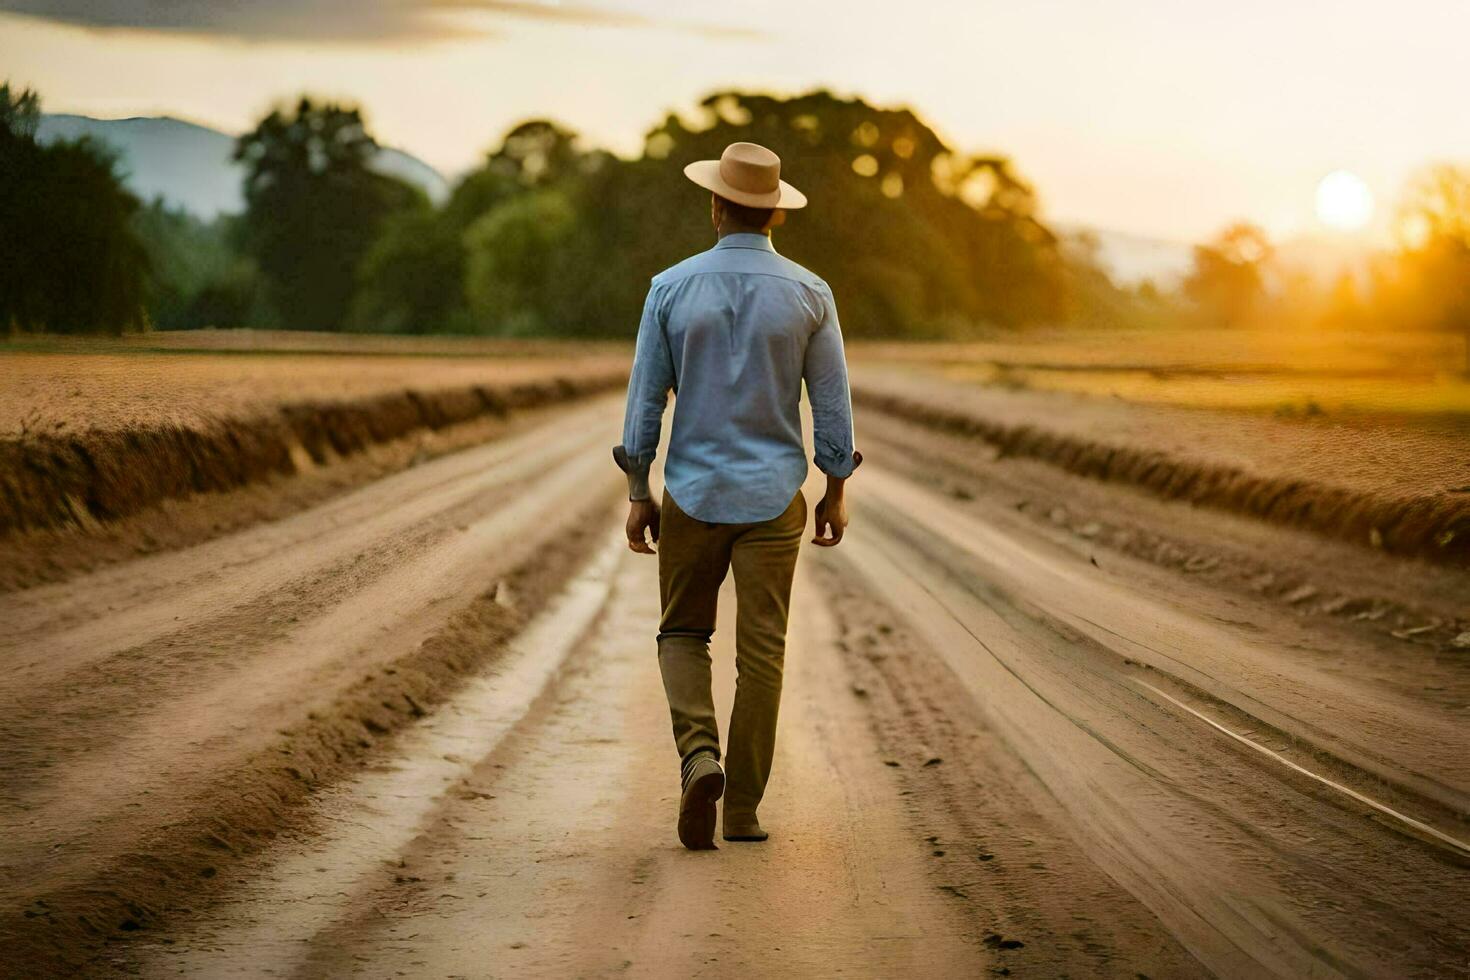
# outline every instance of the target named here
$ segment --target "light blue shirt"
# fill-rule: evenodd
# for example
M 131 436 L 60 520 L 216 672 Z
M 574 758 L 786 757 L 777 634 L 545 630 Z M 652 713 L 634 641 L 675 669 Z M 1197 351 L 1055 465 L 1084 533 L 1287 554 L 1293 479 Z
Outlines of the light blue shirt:
M 710 523 L 748 523 L 772 519 L 785 511 L 808 473 L 798 408 L 804 379 L 814 422 L 814 460 L 821 472 L 846 478 L 855 468 L 850 397 L 842 338 L 833 296 L 825 281 L 777 253 L 767 235 L 739 233 L 724 236 L 715 247 L 654 276 L 643 312 L 629 385 L 622 446 L 614 454 L 629 475 L 635 500 L 656 452 L 669 390 L 677 394 L 664 476 L 666 490 L 684 513 Z

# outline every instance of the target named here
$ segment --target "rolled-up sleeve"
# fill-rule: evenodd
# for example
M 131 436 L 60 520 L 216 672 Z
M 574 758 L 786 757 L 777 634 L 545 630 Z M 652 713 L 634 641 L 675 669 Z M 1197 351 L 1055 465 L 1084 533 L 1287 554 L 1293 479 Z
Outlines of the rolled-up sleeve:
M 803 371 L 814 424 L 814 463 L 824 474 L 839 478 L 848 478 L 856 467 L 850 393 L 844 347 L 834 299 L 828 289 L 821 289 L 821 321 L 808 342 Z
M 629 476 L 630 499 L 649 499 L 648 472 L 655 457 L 660 437 L 662 417 L 675 379 L 671 355 L 660 309 L 660 288 L 654 284 L 648 293 L 639 327 L 633 364 L 628 387 L 622 445 L 614 448 L 614 459 Z

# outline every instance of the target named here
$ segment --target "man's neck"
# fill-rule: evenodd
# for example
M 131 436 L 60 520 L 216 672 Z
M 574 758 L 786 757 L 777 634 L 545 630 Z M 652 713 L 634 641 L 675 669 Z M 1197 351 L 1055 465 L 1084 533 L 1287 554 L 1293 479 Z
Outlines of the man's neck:
M 727 227 L 722 225 L 717 231 L 717 238 L 722 239 L 730 235 L 739 234 L 746 234 L 759 235 L 768 238 L 770 237 L 770 231 L 758 228 L 733 226 L 735 227 Z

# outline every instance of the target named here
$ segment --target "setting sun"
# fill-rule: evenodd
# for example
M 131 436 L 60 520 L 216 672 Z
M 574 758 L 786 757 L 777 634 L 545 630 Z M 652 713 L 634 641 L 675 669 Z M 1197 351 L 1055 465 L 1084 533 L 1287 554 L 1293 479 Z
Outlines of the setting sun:
M 1351 231 L 1363 228 L 1372 216 L 1374 204 L 1372 193 L 1365 182 L 1355 174 L 1345 171 L 1336 171 L 1329 174 L 1319 182 L 1316 193 L 1316 215 L 1324 225 L 1338 230 Z

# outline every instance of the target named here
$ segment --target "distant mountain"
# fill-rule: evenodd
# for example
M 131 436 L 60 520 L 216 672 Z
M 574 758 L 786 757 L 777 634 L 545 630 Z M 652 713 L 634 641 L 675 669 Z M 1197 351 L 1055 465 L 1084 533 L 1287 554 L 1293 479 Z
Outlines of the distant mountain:
M 147 201 L 161 195 L 169 203 L 206 218 L 222 213 L 243 211 L 243 167 L 231 160 L 235 137 L 221 131 L 169 117 L 139 117 L 123 119 L 97 119 L 79 115 L 43 114 L 37 136 L 43 142 L 89 136 L 116 149 L 130 189 Z M 445 178 L 428 164 L 399 150 L 383 148 L 374 162 L 374 169 L 419 186 L 436 204 L 446 198 L 450 188 Z
M 1126 285 L 1134 285 L 1148 279 L 1163 289 L 1177 284 L 1188 272 L 1194 258 L 1191 244 L 1133 233 L 1075 225 L 1062 225 L 1057 229 L 1064 235 L 1088 234 L 1098 239 L 1098 260 L 1114 281 Z
M 1191 269 L 1193 261 L 1193 246 L 1187 243 L 1104 229 L 1064 225 L 1060 229 L 1064 235 L 1091 234 L 1098 240 L 1098 259 L 1116 283 L 1132 285 L 1147 279 L 1164 289 L 1178 285 Z M 1373 241 L 1361 235 L 1319 233 L 1296 234 L 1275 243 L 1274 275 L 1278 277 L 1305 277 L 1321 285 L 1332 285 L 1345 274 L 1363 281 L 1368 276 L 1375 249 Z

